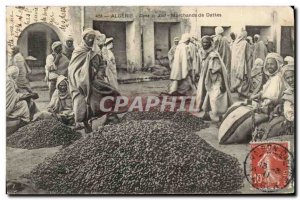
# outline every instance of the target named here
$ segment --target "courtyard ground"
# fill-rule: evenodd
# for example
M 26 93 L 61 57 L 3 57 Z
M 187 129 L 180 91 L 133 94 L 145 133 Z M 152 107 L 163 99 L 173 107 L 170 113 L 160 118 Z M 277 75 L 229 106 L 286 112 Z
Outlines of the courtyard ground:
M 26 179 L 20 177 L 28 173 L 46 158 L 52 156 L 59 151 L 61 147 L 47 148 L 32 150 L 18 149 L 7 147 L 6 150 L 7 159 L 6 164 L 7 174 L 6 180 L 10 182 L 15 181 L 28 184 Z M 250 149 L 249 144 L 227 145 L 220 145 L 218 141 L 218 131 L 217 124 L 209 122 L 211 126 L 196 133 L 198 135 L 205 140 L 216 149 L 232 156 L 238 159 L 241 168 L 243 169 L 245 159 Z M 129 96 L 146 95 L 144 94 L 158 95 L 162 92 L 166 92 L 168 87 L 169 81 L 165 80 L 161 80 L 159 81 L 143 82 L 127 84 L 120 84 L 120 91 L 122 91 L 122 95 Z M 39 83 L 35 82 L 31 82 L 35 91 L 39 94 L 40 98 L 36 102 L 40 110 L 45 109 L 49 101 L 48 89 Z M 243 188 L 238 192 L 243 193 L 264 193 L 251 188 L 251 186 L 245 177 Z M 93 122 L 93 129 L 96 129 L 103 124 L 104 119 L 103 117 Z M 293 136 L 289 136 L 279 139 L 281 140 L 289 140 L 293 146 Z M 27 192 L 31 194 L 32 190 L 27 188 Z M 36 193 L 43 192 L 41 191 L 33 191 Z M 292 145 L 290 149 L 294 149 Z

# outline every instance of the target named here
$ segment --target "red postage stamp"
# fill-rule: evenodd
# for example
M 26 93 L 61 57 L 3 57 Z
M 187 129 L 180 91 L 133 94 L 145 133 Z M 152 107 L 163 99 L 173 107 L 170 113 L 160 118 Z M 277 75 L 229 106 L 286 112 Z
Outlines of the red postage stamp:
M 254 143 L 250 144 L 251 148 L 251 151 L 249 156 L 251 165 L 250 177 L 252 186 L 257 189 L 267 191 L 274 191 L 282 189 L 288 186 L 292 178 L 292 168 L 291 164 L 292 156 L 289 150 L 289 142 L 275 142 L 273 143 Z

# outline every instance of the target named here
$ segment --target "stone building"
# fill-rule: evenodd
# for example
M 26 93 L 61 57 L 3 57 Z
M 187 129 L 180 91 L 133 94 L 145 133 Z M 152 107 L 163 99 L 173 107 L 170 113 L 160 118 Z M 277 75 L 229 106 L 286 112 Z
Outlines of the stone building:
M 211 35 L 215 34 L 214 29 L 217 26 L 222 26 L 225 32 L 225 36 L 229 37 L 230 32 L 239 33 L 242 28 L 247 31 L 249 35 L 253 37 L 256 34 L 260 34 L 264 43 L 271 43 L 275 51 L 279 53 L 283 56 L 288 56 L 286 55 L 294 56 L 295 41 L 294 36 L 294 11 L 292 7 L 203 7 L 191 8 L 185 7 L 186 10 L 194 9 L 197 14 L 203 14 L 203 17 L 191 18 L 192 31 L 200 37 L 206 34 Z
M 292 8 L 288 7 L 123 7 L 106 6 L 104 7 L 78 7 L 7 7 L 7 58 L 9 59 L 11 48 L 15 45 L 19 45 L 24 56 L 32 56 L 38 59 L 33 63 L 34 71 L 44 72 L 45 57 L 51 52 L 51 43 L 58 40 L 63 42 L 66 36 L 71 35 L 75 38 L 75 44 L 80 44 L 82 30 L 86 28 L 93 28 L 107 35 L 114 38 L 114 51 L 116 59 L 117 67 L 126 69 L 133 68 L 139 70 L 154 63 L 158 50 L 164 57 L 172 45 L 174 37 L 180 37 L 182 33 L 188 32 L 199 37 L 206 35 L 213 35 L 215 26 L 223 26 L 225 31 L 225 36 L 229 36 L 230 32 L 238 33 L 242 28 L 248 31 L 248 35 L 260 34 L 265 42 L 272 43 L 274 50 L 278 52 L 284 56 L 289 55 L 294 55 L 294 13 Z
M 157 49 L 161 50 L 162 54 L 167 55 L 168 50 L 171 48 L 173 38 L 177 36 L 178 38 L 183 33 L 188 25 L 186 20 L 163 16 L 167 13 L 176 12 L 180 12 L 180 7 L 83 7 L 84 17 L 84 27 L 91 27 L 105 34 L 109 37 L 113 37 L 115 46 L 114 50 L 117 66 L 121 68 L 134 67 L 141 69 L 141 67 L 145 67 L 154 63 Z

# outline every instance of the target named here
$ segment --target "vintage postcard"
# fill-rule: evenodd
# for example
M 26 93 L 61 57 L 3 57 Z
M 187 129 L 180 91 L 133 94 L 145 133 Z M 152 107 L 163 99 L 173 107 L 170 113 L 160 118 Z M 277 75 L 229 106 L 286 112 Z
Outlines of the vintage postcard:
M 258 194 L 262 195 L 295 194 L 295 81 L 295 16 L 293 7 L 196 7 L 161 6 L 6 6 L 6 194 L 11 195 L 27 194 L 32 195 L 79 195 L 139 195 L 202 194 L 217 195 Z

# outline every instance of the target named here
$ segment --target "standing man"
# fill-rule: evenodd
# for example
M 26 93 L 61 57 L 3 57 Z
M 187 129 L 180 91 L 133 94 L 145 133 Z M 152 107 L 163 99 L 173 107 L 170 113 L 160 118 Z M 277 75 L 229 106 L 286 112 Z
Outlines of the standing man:
M 199 75 L 200 71 L 200 61 L 198 47 L 199 49 L 198 39 L 196 35 L 193 35 L 190 40 L 189 47 L 189 49 L 191 57 L 192 69 L 192 82 L 195 83 L 196 77 L 197 76 Z
M 107 38 L 105 42 L 105 44 L 107 51 L 107 58 L 106 56 L 107 65 L 105 73 L 108 80 L 107 82 L 116 89 L 118 89 L 117 74 L 116 63 L 114 55 L 112 51 L 113 47 L 113 38 Z
M 232 48 L 233 44 L 236 39 L 236 34 L 233 32 L 231 32 L 230 35 L 231 40 L 230 43 L 230 48 Z
M 174 44 L 171 48 L 168 53 L 169 65 L 171 69 L 174 61 L 174 57 L 176 48 L 177 47 L 179 42 L 179 38 L 177 37 L 175 37 L 174 40 Z
M 172 95 L 187 95 L 193 90 L 192 77 L 192 69 L 191 56 L 189 53 L 189 48 L 190 38 L 188 33 L 186 33 L 182 35 L 182 36 L 177 47 L 176 48 L 174 58 L 174 62 L 171 71 L 170 78 L 171 82 L 169 90 L 169 94 Z
M 231 92 L 236 92 L 238 93 L 240 97 L 249 97 L 249 94 L 252 83 L 251 78 L 251 71 L 252 67 L 251 65 L 253 62 L 251 55 L 251 51 L 250 46 L 246 40 L 247 36 L 247 32 L 243 29 L 242 31 L 234 43 L 232 49 L 231 71 Z
M 72 56 L 72 54 L 74 50 L 74 43 L 73 45 L 74 40 L 72 36 L 68 36 L 66 39 L 65 44 L 63 46 L 63 54 L 70 60 Z
M 83 122 L 85 128 L 85 132 L 88 133 L 92 131 L 92 127 L 89 125 L 88 121 L 91 116 L 90 100 L 91 90 L 91 80 L 92 82 L 91 73 L 91 69 L 93 64 L 92 60 L 93 58 L 98 59 L 100 51 L 96 39 L 96 33 L 93 29 L 89 28 L 83 31 L 81 44 L 74 50 L 68 69 L 69 86 L 73 104 L 73 109 L 75 117 L 76 127 L 78 128 L 79 123 Z
M 254 42 L 253 58 L 253 64 L 257 58 L 261 58 L 264 62 L 265 60 L 265 59 L 268 53 L 268 50 L 266 46 L 262 40 L 261 39 L 260 35 L 256 34 L 254 36 L 254 40 L 255 44 Z
M 15 81 L 19 90 L 19 91 L 30 92 L 30 93 L 32 92 L 27 75 L 29 73 L 31 73 L 31 70 L 27 64 L 23 56 L 20 51 L 20 50 L 18 46 L 14 46 L 12 50 L 12 58 L 10 62 L 9 66 L 12 65 L 18 67 L 19 71 L 18 77 L 17 77 Z
M 230 71 L 231 61 L 231 52 L 230 45 L 227 39 L 223 36 L 224 30 L 222 27 L 219 26 L 215 28 L 215 30 L 216 36 L 212 39 L 214 39 L 215 49 L 220 55 L 225 65 L 228 72 Z
M 228 108 L 232 103 L 231 95 L 228 84 L 227 71 L 222 59 L 216 51 L 213 46 L 213 39 L 209 36 L 205 36 L 202 38 L 201 61 L 202 69 L 201 67 L 200 77 L 197 88 L 196 102 L 196 106 L 199 110 L 199 111 L 203 110 L 205 112 L 203 118 L 203 119 L 207 120 L 220 121 L 221 116 L 226 112 Z
M 102 49 L 105 45 L 106 37 L 106 35 L 97 30 L 95 30 L 96 36 L 96 38 L 95 39 L 98 46 L 101 51 Z
M 45 69 L 46 73 L 45 81 L 48 83 L 50 99 L 51 100 L 52 95 L 56 88 L 57 77 L 61 75 L 66 76 L 67 76 L 68 72 L 69 59 L 62 53 L 62 44 L 60 41 L 56 41 L 51 45 L 52 52 L 51 54 L 47 56 L 46 61 Z
M 254 47 L 253 40 L 251 36 L 247 36 L 246 40 L 248 43 L 250 47 L 249 50 L 250 48 L 249 52 L 250 50 L 250 61 L 252 61 L 248 64 L 252 67 L 250 68 L 253 68 L 253 63 L 254 65 L 255 60 L 253 60 L 253 55 Z

